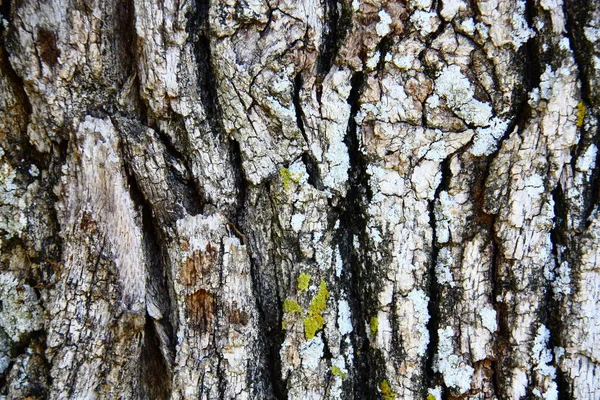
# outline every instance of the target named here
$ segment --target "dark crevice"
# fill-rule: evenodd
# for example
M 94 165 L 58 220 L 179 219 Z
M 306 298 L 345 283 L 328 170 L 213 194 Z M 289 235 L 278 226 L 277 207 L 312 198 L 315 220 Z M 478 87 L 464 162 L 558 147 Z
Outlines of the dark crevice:
M 230 142 L 231 163 L 236 167 L 237 177 L 236 175 L 237 199 L 237 206 L 234 215 L 230 218 L 233 223 L 240 227 L 243 226 L 247 204 L 249 187 L 250 183 L 246 180 L 242 164 L 243 159 L 241 149 L 239 144 L 240 143 L 233 139 Z
M 296 117 L 297 125 L 304 139 L 307 146 L 309 146 L 310 142 L 306 134 L 303 118 L 304 118 L 304 114 L 302 109 L 300 95 L 300 91 L 302 90 L 303 82 L 301 73 L 298 73 L 294 79 L 294 86 L 293 101 Z
M 567 228 L 567 218 L 566 199 L 560 184 L 551 192 L 554 203 L 554 226 L 550 232 L 552 247 L 552 251 L 555 262 L 555 272 L 567 254 L 561 254 L 559 247 L 564 248 L 568 253 L 568 239 L 564 233 Z M 560 301 L 554 295 L 551 281 L 546 284 L 546 294 L 545 299 L 546 307 L 544 307 L 546 325 L 550 332 L 550 336 L 548 344 L 549 348 L 564 347 L 561 340 L 562 328 Z M 568 400 L 569 387 L 564 373 L 561 369 L 556 359 L 555 353 L 554 365 L 556 369 L 556 381 L 558 396 L 558 400 Z
M 351 91 L 348 99 L 351 109 L 345 142 L 349 152 L 350 165 L 349 176 L 349 188 L 346 196 L 334 209 L 339 216 L 340 223 L 338 243 L 346 273 L 339 285 L 346 288 L 347 297 L 352 313 L 353 334 L 351 338 L 355 356 L 352 374 L 356 378 L 351 381 L 353 386 L 348 388 L 355 398 L 375 398 L 374 393 L 379 393 L 378 385 L 385 377 L 382 368 L 385 364 L 381 352 L 373 350 L 370 345 L 370 335 L 364 323 L 377 315 L 377 288 L 373 286 L 380 280 L 372 278 L 377 274 L 377 268 L 366 256 L 365 250 L 369 245 L 367 233 L 366 206 L 372 195 L 368 182 L 367 167 L 368 160 L 360 150 L 355 119 L 360 107 L 360 95 L 365 85 L 366 77 L 363 72 L 356 72 L 351 78 Z M 354 248 L 355 237 L 359 240 L 360 248 Z
M 176 319 L 171 306 L 171 299 L 174 294 L 170 283 L 172 279 L 168 276 L 167 257 L 165 253 L 167 239 L 160 227 L 163 222 L 153 216 L 152 205 L 144 196 L 133 174 L 125 167 L 125 173 L 131 198 L 141 216 L 141 225 L 144 239 L 146 260 L 148 269 L 146 280 L 147 289 L 146 302 L 151 301 L 158 306 L 163 316 L 159 321 L 148 316 L 146 317 L 145 332 L 147 336 L 144 345 L 141 362 L 144 373 L 142 380 L 148 391 L 158 396 L 153 398 L 167 398 L 171 390 L 171 380 L 166 378 L 171 374 L 171 355 L 175 354 L 175 343 L 174 328 L 171 321 Z M 164 329 L 164 336 L 158 333 L 155 324 L 159 324 Z M 120 149 L 122 154 L 127 155 L 124 149 Z
M 442 191 L 448 190 L 450 185 L 451 175 L 450 164 L 451 156 L 442 161 L 440 170 L 441 174 L 441 181 L 435 192 L 433 200 L 428 202 L 428 206 L 429 216 L 432 233 L 431 262 L 428 273 L 428 287 L 429 297 L 428 310 L 430 318 L 427 325 L 430 339 L 427 347 L 425 379 L 427 387 L 435 387 L 440 384 L 433 369 L 435 355 L 437 351 L 439 339 L 438 332 L 440 325 L 441 310 L 440 301 L 441 287 L 437 280 L 436 269 L 440 247 L 437 241 L 437 222 L 435 216 L 435 202 L 439 198 Z
M 379 71 L 380 77 L 383 73 L 383 69 L 386 64 L 386 56 L 390 50 L 392 46 L 393 42 L 389 35 L 382 38 L 378 44 L 377 47 L 376 53 L 379 53 L 379 60 L 377 65 L 376 70 Z
M 10 83 L 11 88 L 19 106 L 23 109 L 21 113 L 23 120 L 20 126 L 13 127 L 21 133 L 10 135 L 6 138 L 12 143 L 4 151 L 15 159 L 20 161 L 19 164 L 25 164 L 29 165 L 35 163 L 40 169 L 44 169 L 48 168 L 51 157 L 47 154 L 40 153 L 29 141 L 29 137 L 26 130 L 30 120 L 30 116 L 32 112 L 32 107 L 25 89 L 25 84 L 23 80 L 17 73 L 10 62 L 8 54 L 7 38 L 4 26 L 4 24 L 0 23 L 0 70 Z M 1 13 L 8 12 L 9 3 L 5 4 L 3 3 L 2 8 L 7 8 Z M 12 112 L 17 111 L 13 108 Z
M 584 29 L 593 11 L 591 2 L 566 0 L 563 9 L 566 15 L 567 36 L 569 39 L 576 65 L 579 71 L 579 81 L 581 85 L 581 94 L 582 102 L 586 109 L 584 121 L 596 119 L 591 125 L 593 130 L 589 131 L 586 123 L 583 124 L 582 139 L 572 154 L 575 161 L 587 150 L 588 146 L 593 143 L 600 148 L 600 119 L 597 115 L 597 110 L 600 103 L 600 92 L 593 85 L 595 68 L 593 64 L 593 58 L 589 56 L 594 53 L 594 45 L 586 37 Z M 581 223 L 587 229 L 591 222 L 589 218 L 600 203 L 600 163 L 597 157 L 589 183 L 584 192 L 585 205 Z
M 582 1 L 578 0 L 565 0 L 563 10 L 566 15 L 566 26 L 567 34 L 576 64 L 579 70 L 579 74 L 581 86 L 581 96 L 585 101 L 597 106 L 600 100 L 600 94 L 590 86 L 594 70 L 593 59 L 591 56 L 594 52 L 594 44 L 587 40 L 584 29 L 591 16 L 593 2 Z
M 0 10 L 1 18 L 6 20 L 9 24 L 12 22 L 11 14 L 12 4 L 12 0 L 3 0 L 0 4 Z M 0 34 L 4 34 L 4 24 L 0 24 Z
M 118 71 L 122 75 L 124 79 L 133 74 L 137 69 L 137 64 L 136 60 L 137 50 L 135 19 L 135 0 L 127 0 L 118 2 L 115 8 L 114 25 L 115 34 L 110 36 L 110 40 L 115 48 L 115 53 L 119 55 L 120 61 L 124 71 Z
M 164 157 L 166 162 L 169 167 L 169 173 L 167 176 L 168 183 L 174 187 L 174 190 L 182 194 L 182 204 L 188 214 L 192 216 L 200 214 L 208 202 L 200 184 L 193 179 L 193 175 L 189 166 L 189 159 L 181 153 L 178 150 L 171 142 L 169 137 L 158 129 L 155 129 L 159 140 L 164 145 L 165 151 Z M 182 174 L 176 166 L 177 164 L 182 165 L 186 171 Z
M 333 63 L 339 49 L 341 42 L 341 35 L 345 34 L 345 30 L 340 33 L 340 22 L 344 17 L 344 9 L 341 14 L 338 9 L 338 0 L 322 0 L 324 8 L 324 14 L 326 15 L 324 19 L 326 22 L 323 26 L 322 39 L 322 43 L 317 60 L 317 74 L 327 75 Z M 345 7 L 344 1 L 340 6 Z
M 593 170 L 588 187 L 586 188 L 585 205 L 584 216 L 585 226 L 586 230 L 591 224 L 593 219 L 590 218 L 597 209 L 600 204 L 600 157 L 597 155 L 594 163 Z M 600 148 L 600 129 L 597 128 L 597 132 L 593 142 L 597 148 Z M 597 126 L 600 126 L 600 120 L 599 120 Z
M 144 340 L 142 348 L 141 363 L 141 397 L 147 399 L 166 399 L 170 398 L 171 390 L 171 378 L 170 367 L 160 351 L 162 345 L 159 334 L 156 329 L 156 321 L 147 315 L 144 330 Z
M 249 239 L 250 246 L 253 250 L 250 259 L 252 286 L 259 318 L 259 326 L 265 327 L 260 331 L 260 344 L 262 348 L 260 354 L 264 354 L 264 358 L 259 360 L 260 368 L 256 373 L 259 377 L 254 382 L 261 382 L 264 386 L 262 396 L 283 400 L 288 399 L 287 380 L 283 379 L 280 353 L 282 344 L 285 339 L 285 333 L 282 329 L 281 299 L 279 295 L 278 281 L 274 279 L 275 287 L 264 281 L 263 275 L 265 271 L 261 273 L 260 268 L 267 265 L 265 260 L 261 259 L 261 251 L 255 247 L 256 241 Z
M 527 102 L 527 96 L 533 89 L 539 86 L 543 66 L 549 60 L 540 60 L 543 56 L 540 52 L 540 40 L 539 35 L 535 35 L 534 37 L 530 38 L 521 49 L 523 57 L 517 57 L 517 60 L 522 60 L 521 68 L 523 68 L 525 90 L 516 93 L 521 97 L 520 102 L 515 102 L 518 103 Z M 534 26 L 534 18 L 535 20 L 537 10 L 533 0 L 526 0 L 525 15 L 526 20 L 529 26 Z
M 254 363 L 254 370 L 252 370 L 252 382 L 254 386 L 260 386 L 260 393 L 267 398 L 272 398 L 284 400 L 288 398 L 287 381 L 283 379 L 282 372 L 280 352 L 282 344 L 285 338 L 285 334 L 281 328 L 281 314 L 271 312 L 273 304 L 282 304 L 278 297 L 274 302 L 272 297 L 266 295 L 267 291 L 273 293 L 277 296 L 278 290 L 274 290 L 263 282 L 261 270 L 266 264 L 261 258 L 262 250 L 258 246 L 253 234 L 255 228 L 251 227 L 247 221 L 248 199 L 249 191 L 259 189 L 250 185 L 245 177 L 242 165 L 242 154 L 239 143 L 233 138 L 230 142 L 231 160 L 237 172 L 237 206 L 234 214 L 230 219 L 248 238 L 250 269 L 255 305 L 258 312 L 259 326 L 265 327 L 260 333 L 259 343 L 260 351 L 256 352 L 262 357 Z M 278 306 L 278 311 L 282 308 Z
M 498 323 L 496 332 L 497 338 L 494 347 L 495 359 L 492 359 L 491 366 L 493 373 L 492 382 L 494 393 L 497 397 L 501 397 L 504 392 L 500 389 L 503 387 L 499 373 L 500 369 L 504 364 L 503 359 L 505 355 L 504 349 L 508 347 L 508 334 L 509 330 L 505 316 L 507 312 L 506 305 L 497 301 L 497 297 L 500 293 L 499 270 L 498 270 L 501 259 L 501 255 L 499 245 L 497 241 L 495 229 L 495 215 L 490 221 L 489 231 L 492 254 L 490 270 L 491 286 L 491 301 L 497 313 L 497 319 Z
M 321 191 L 325 189 L 322 180 L 318 166 L 318 162 L 315 157 L 308 151 L 303 153 L 302 160 L 306 168 L 308 176 L 308 183 L 310 184 L 318 190 Z
M 210 3 L 209 0 L 196 0 L 195 5 L 195 13 L 189 15 L 187 29 L 194 41 L 194 51 L 195 59 L 197 64 L 199 93 L 202 103 L 205 109 L 206 117 L 210 126 L 213 135 L 218 137 L 223 135 L 224 131 L 220 117 L 222 114 L 218 99 L 218 92 L 214 76 L 214 72 L 212 62 L 210 41 L 209 12 Z
M 317 66 L 316 91 L 317 100 L 320 104 L 322 95 L 322 83 L 325 77 L 329 72 L 334 63 L 340 48 L 352 24 L 352 11 L 349 3 L 345 1 L 333 0 L 322 0 L 323 2 L 326 16 L 325 20 L 322 45 L 316 62 Z

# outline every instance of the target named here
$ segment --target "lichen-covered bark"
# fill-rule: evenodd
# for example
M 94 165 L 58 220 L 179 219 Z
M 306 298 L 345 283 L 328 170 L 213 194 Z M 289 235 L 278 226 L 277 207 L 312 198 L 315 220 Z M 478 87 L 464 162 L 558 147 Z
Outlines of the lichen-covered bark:
M 439 0 L 214 1 L 126 0 L 0 0 L 0 398 L 346 399 L 355 398 L 410 399 L 593 399 L 600 396 L 600 213 L 599 207 L 600 5 L 588 0 Z

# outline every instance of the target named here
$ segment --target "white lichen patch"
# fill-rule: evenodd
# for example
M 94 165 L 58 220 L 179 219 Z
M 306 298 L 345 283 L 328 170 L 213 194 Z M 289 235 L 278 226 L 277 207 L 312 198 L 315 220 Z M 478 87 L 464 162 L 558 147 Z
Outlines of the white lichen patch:
M 439 169 L 439 163 L 429 160 L 425 160 L 415 167 L 412 175 L 411 176 L 411 181 L 418 198 L 425 199 L 432 199 L 435 193 L 436 188 L 438 187 L 441 181 L 441 173 Z
M 303 214 L 294 214 L 291 218 L 291 219 L 290 223 L 293 231 L 297 233 L 301 231 L 304 222 L 306 218 L 307 217 Z
M 383 168 L 377 165 L 369 165 L 366 172 L 370 176 L 369 181 L 370 186 L 377 192 L 387 196 L 392 195 L 402 196 L 405 192 L 405 186 L 403 177 L 398 172 L 394 170 Z
M 563 0 L 540 0 L 540 6 L 544 9 L 550 12 L 552 24 L 553 32 L 555 34 L 565 33 L 565 16 L 563 10 Z
M 431 397 L 432 395 L 434 400 L 442 400 L 442 388 L 439 386 L 434 387 L 436 388 L 428 388 L 428 400 L 430 400 L 429 398 L 429 394 Z
M 347 129 L 347 125 L 350 114 L 350 107 L 347 101 L 351 91 L 350 78 L 350 72 L 342 70 L 331 73 L 326 79 L 324 83 L 323 94 L 323 103 L 322 113 L 325 120 L 325 131 L 327 139 L 326 150 L 324 156 L 327 165 L 322 166 L 323 182 L 324 186 L 334 192 L 341 193 L 345 192 L 346 185 L 348 178 L 348 171 L 350 164 L 348 149 L 344 141 Z
M 466 9 L 467 5 L 463 0 L 444 0 L 442 9 L 440 15 L 447 21 L 451 21 L 456 15 L 460 10 Z
M 27 219 L 25 214 L 26 204 L 23 195 L 23 191 L 19 189 L 17 182 L 17 176 L 16 171 L 9 163 L 3 162 L 0 166 L 0 231 L 4 231 L 4 236 L 8 239 L 20 235 L 27 225 Z M 4 153 L 0 153 L 0 160 Z
M 339 248 L 339 246 L 336 246 L 335 253 L 335 265 L 334 265 L 336 277 L 340 277 L 343 271 L 343 262 Z
M 486 127 L 478 128 L 474 137 L 472 146 L 470 152 L 475 156 L 488 156 L 496 150 L 499 139 L 501 139 L 508 127 L 509 122 L 495 116 L 490 122 L 490 126 Z
M 577 158 L 576 167 L 579 171 L 584 172 L 588 172 L 592 170 L 595 163 L 597 157 L 598 149 L 595 144 L 591 143 L 587 149 L 584 154 Z
M 481 309 L 480 309 L 478 313 L 481 319 L 482 325 L 492 333 L 496 332 L 497 328 L 497 313 L 491 306 L 487 306 Z
M 300 347 L 300 355 L 302 359 L 302 366 L 307 369 L 316 370 L 318 367 L 323 355 L 324 343 L 320 335 L 319 335 L 307 341 L 302 343 Z
M 541 377 L 539 384 L 540 388 L 535 388 L 534 390 L 540 398 L 551 400 L 556 400 L 558 396 L 557 384 L 553 381 L 556 377 L 556 368 L 552 365 L 549 364 L 553 362 L 553 358 L 552 350 L 548 348 L 548 345 L 550 337 L 550 332 L 543 323 L 538 329 L 534 341 L 534 345 L 532 351 L 532 359 L 535 364 L 534 369 Z
M 454 281 L 452 272 L 450 268 L 454 261 L 451 250 L 445 246 L 439 251 L 435 271 L 438 284 L 443 285 L 448 285 L 451 287 L 455 287 L 456 283 Z
M 455 333 L 452 327 L 448 327 L 443 329 L 438 329 L 438 351 L 435 358 L 433 367 L 434 371 L 442 374 L 446 386 L 456 389 L 461 395 L 470 389 L 474 370 L 471 366 L 466 364 L 460 356 L 454 354 L 453 339 Z
M 461 71 L 460 67 L 456 65 L 450 65 L 442 70 L 435 82 L 435 93 L 441 98 L 445 99 L 446 105 L 468 124 L 470 124 L 481 127 L 489 126 L 492 116 L 492 109 L 489 104 L 481 102 L 474 98 L 474 90 L 469 80 Z
M 43 328 L 43 311 L 33 288 L 28 285 L 19 282 L 17 278 L 10 272 L 0 273 L 0 298 L 2 302 L 2 311 L 0 314 L 0 326 L 13 342 L 18 342 L 26 334 Z
M 535 32 L 529 27 L 526 19 L 525 18 L 526 4 L 525 0 L 520 0 L 517 4 L 516 11 L 512 14 L 511 19 L 512 30 L 510 31 L 511 43 L 516 51 L 525 43 L 531 38 L 535 36 Z
M 376 27 L 376 31 L 378 35 L 378 36 L 382 37 L 387 35 L 391 31 L 390 26 L 392 22 L 392 20 L 388 13 L 384 10 L 380 10 L 378 14 L 380 20 L 377 24 Z
M 568 261 L 563 261 L 559 266 L 557 270 L 553 281 L 552 282 L 552 287 L 554 295 L 557 300 L 562 300 L 563 297 L 571 294 L 571 271 Z
M 346 299 L 341 299 L 338 304 L 338 313 L 337 322 L 340 335 L 345 335 L 351 333 L 353 329 L 351 319 L 351 312 L 350 307 Z
M 595 43 L 599 41 L 600 41 L 600 27 L 598 27 L 591 25 L 586 25 L 584 28 L 584 35 L 589 42 Z
M 417 355 L 424 356 L 426 353 L 430 338 L 427 327 L 430 317 L 428 308 L 429 298 L 422 289 L 414 289 L 408 294 L 407 298 L 412 302 L 413 310 L 413 316 L 416 320 L 415 326 L 415 335 L 419 336 L 419 338 L 416 350 Z
M 538 329 L 534 341 L 534 345 L 532 351 L 532 357 L 535 363 L 536 363 L 535 368 L 540 374 L 554 378 L 556 373 L 556 370 L 554 366 L 549 365 L 553 359 L 552 351 L 547 348 L 550 337 L 550 332 L 543 323 Z
M 417 30 L 422 36 L 426 36 L 436 31 L 440 23 L 440 20 L 436 12 L 428 12 L 419 10 L 419 11 L 414 12 L 410 18 L 411 22 Z
M 474 35 L 476 28 L 475 24 L 472 19 L 467 19 L 460 24 L 460 28 L 466 33 L 471 36 Z
M 28 173 L 33 177 L 38 177 L 40 172 L 38 167 L 34 164 L 31 164 Z
M 436 239 L 438 243 L 447 243 L 452 241 L 452 236 L 451 234 L 460 236 L 460 232 L 455 231 L 455 227 L 462 219 L 463 211 L 461 207 L 466 200 L 465 195 L 460 193 L 455 196 L 450 195 L 447 191 L 442 190 L 435 204 L 434 212 L 436 221 Z
M 306 168 L 301 158 L 290 165 L 289 168 L 290 179 L 297 183 L 301 185 L 306 185 L 308 182 L 308 174 Z

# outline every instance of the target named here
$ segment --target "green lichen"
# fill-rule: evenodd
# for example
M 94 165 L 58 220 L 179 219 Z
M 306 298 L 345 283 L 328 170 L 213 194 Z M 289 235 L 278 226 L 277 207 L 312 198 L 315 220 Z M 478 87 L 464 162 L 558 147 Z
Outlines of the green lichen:
M 292 313 L 296 312 L 301 313 L 302 309 L 300 305 L 295 301 L 290 299 L 285 299 L 284 301 L 283 308 L 283 312 L 286 313 Z
M 303 321 L 306 339 L 311 339 L 315 337 L 316 332 L 323 328 L 325 321 L 322 315 L 323 312 L 326 308 L 327 299 L 329 298 L 329 293 L 325 281 L 321 280 L 318 292 L 311 301 L 309 310 L 309 314 Z
M 324 318 L 320 315 L 316 315 L 314 316 L 310 316 L 306 317 L 303 321 L 305 333 L 305 337 L 309 340 L 314 338 L 317 331 L 321 330 L 324 326 L 325 322 Z
M 292 178 L 291 174 L 288 168 L 281 168 L 279 171 L 280 174 L 282 179 L 283 186 L 286 191 L 289 189 Z
M 334 365 L 333 367 L 332 365 L 331 371 L 334 376 L 338 376 L 343 379 L 345 379 L 347 375 L 338 367 Z
M 576 112 L 577 119 L 576 123 L 577 127 L 579 127 L 583 126 L 586 111 L 586 107 L 584 103 L 580 101 L 577 106 L 577 114 Z
M 314 315 L 321 314 L 326 308 L 326 303 L 330 295 L 325 280 L 320 281 L 319 289 L 315 297 L 311 300 L 310 307 L 310 315 Z
M 427 399 L 428 400 L 436 400 L 436 398 L 433 394 L 429 393 L 431 394 L 428 394 Z
M 311 279 L 311 275 L 305 273 L 301 273 L 298 278 L 297 281 L 297 285 L 299 290 L 306 290 L 308 287 Z
M 370 320 L 370 332 L 372 336 L 375 336 L 377 333 L 379 325 L 379 322 L 377 317 L 373 316 Z
M 382 398 L 385 400 L 394 400 L 396 399 L 396 395 L 392 390 L 386 378 L 381 382 L 380 387 L 380 389 L 382 394 Z

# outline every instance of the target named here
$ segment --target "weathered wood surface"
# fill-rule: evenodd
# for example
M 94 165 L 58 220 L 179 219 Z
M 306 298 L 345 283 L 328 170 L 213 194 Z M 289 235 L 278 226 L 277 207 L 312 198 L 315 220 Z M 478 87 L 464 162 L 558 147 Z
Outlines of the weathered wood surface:
M 363 399 L 600 399 L 600 169 L 596 160 L 600 138 L 600 2 L 572 0 L 321 0 L 125 0 L 0 0 L 0 398 L 163 399 Z

